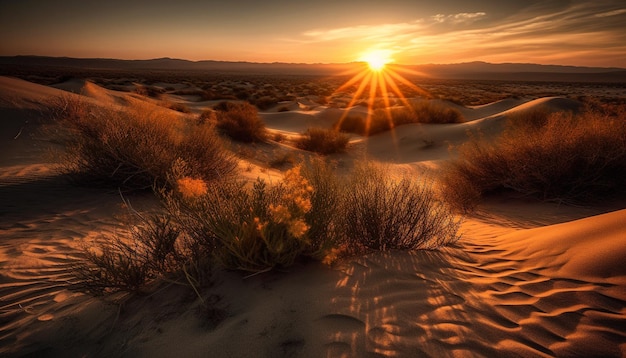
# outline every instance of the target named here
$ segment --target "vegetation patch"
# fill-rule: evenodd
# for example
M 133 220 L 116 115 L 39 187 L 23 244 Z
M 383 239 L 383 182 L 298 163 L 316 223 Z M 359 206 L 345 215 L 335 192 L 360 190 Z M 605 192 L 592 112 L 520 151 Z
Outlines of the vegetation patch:
M 56 98 L 51 105 L 51 115 L 59 124 L 53 136 L 64 145 L 65 150 L 62 154 L 61 169 L 72 178 L 78 181 L 121 188 L 125 190 L 147 189 L 155 186 L 169 186 L 167 179 L 173 163 L 184 162 L 185 174 L 209 181 L 231 175 L 237 167 L 236 160 L 224 147 L 220 138 L 212 127 L 207 125 L 201 126 L 194 121 L 171 112 L 136 102 L 121 108 L 96 106 L 70 97 Z
M 398 181 L 387 178 L 385 169 L 375 164 L 363 164 L 347 177 L 338 176 L 332 166 L 320 158 L 314 158 L 287 171 L 282 181 L 271 184 L 259 179 L 253 183 L 235 180 L 207 181 L 177 174 L 183 171 L 171 171 L 177 187 L 158 191 L 164 208 L 159 215 L 144 220 L 141 229 L 131 230 L 130 239 L 103 239 L 88 250 L 82 272 L 87 286 L 112 290 L 137 290 L 160 278 L 183 277 L 195 288 L 214 266 L 245 272 L 250 274 L 288 267 L 301 258 L 312 258 L 329 264 L 342 257 L 361 254 L 376 250 L 401 249 L 405 250 L 430 249 L 456 242 L 459 223 L 443 203 L 438 202 L 429 184 L 406 177 Z
M 505 192 L 509 192 L 546 201 L 573 204 L 588 203 L 610 197 L 625 190 L 623 178 L 626 174 L 626 111 L 620 107 L 605 111 L 585 111 L 578 115 L 567 112 L 552 113 L 528 112 L 511 119 L 502 135 L 491 141 L 476 135 L 470 141 L 459 148 L 459 158 L 449 165 L 442 179 L 444 194 L 461 210 L 469 211 L 485 196 Z
M 323 155 L 327 155 L 345 152 L 349 141 L 349 137 L 343 133 L 333 129 L 314 128 L 310 128 L 297 140 L 296 145 L 300 148 L 309 151 L 315 152 Z
M 256 142 L 264 142 L 268 139 L 268 134 L 264 123 L 258 115 L 257 108 L 248 103 L 222 102 L 215 106 L 215 121 L 218 131 L 234 140 L 247 143 Z
M 334 124 L 334 128 L 341 131 L 353 133 L 366 136 L 377 134 L 391 129 L 401 125 L 415 123 L 439 124 L 452 123 L 460 123 L 464 121 L 462 114 L 457 110 L 433 101 L 424 100 L 411 103 L 409 106 L 376 109 L 372 115 L 368 117 L 349 115 Z

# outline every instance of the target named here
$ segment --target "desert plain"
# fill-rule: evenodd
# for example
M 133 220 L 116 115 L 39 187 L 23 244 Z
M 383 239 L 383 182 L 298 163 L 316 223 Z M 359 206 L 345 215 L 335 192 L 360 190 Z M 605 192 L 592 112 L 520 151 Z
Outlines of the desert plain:
M 584 206 L 506 194 L 489 196 L 469 212 L 455 212 L 460 239 L 446 246 L 419 250 L 382 250 L 347 256 L 329 264 L 314 260 L 296 260 L 293 265 L 251 274 L 215 267 L 209 285 L 197 287 L 177 279 L 157 279 L 141 292 L 116 292 L 97 297 L 81 288 L 75 267 L 84 260 L 84 244 L 107 237 L 123 237 L 129 233 L 119 217 L 127 212 L 126 200 L 140 213 L 160 205 L 151 192 L 123 194 L 115 188 L 74 183 L 58 170 L 63 144 L 51 138 L 55 124 L 45 120 L 46 107 L 53 98 L 77 98 L 95 106 L 123 108 L 133 103 L 193 119 L 224 101 L 243 102 L 255 98 L 259 116 L 270 134 L 266 141 L 249 145 L 227 140 L 229 149 L 238 160 L 238 177 L 276 182 L 302 159 L 316 155 L 293 144 L 310 127 L 330 128 L 345 115 L 367 117 L 375 105 L 365 96 L 353 102 L 356 86 L 340 93 L 336 91 L 346 79 L 300 76 L 220 75 L 204 83 L 151 72 L 146 80 L 118 75 L 105 77 L 75 74 L 69 78 L 33 76 L 0 77 L 0 355 L 7 357 L 526 357 L 626 357 L 626 202 L 623 193 Z M 433 97 L 424 100 L 458 111 L 464 119 L 459 123 L 434 124 L 408 123 L 371 136 L 351 134 L 345 151 L 322 157 L 344 172 L 362 160 L 381 162 L 389 176 L 436 177 L 474 132 L 490 138 L 501 134 L 508 119 L 531 109 L 555 112 L 577 111 L 587 97 L 624 106 L 626 95 L 624 85 L 556 82 L 440 81 L 426 80 L 418 85 Z M 397 95 L 391 104 L 377 99 L 376 108 L 404 105 Z M 421 95 L 407 87 L 402 88 L 408 99 Z

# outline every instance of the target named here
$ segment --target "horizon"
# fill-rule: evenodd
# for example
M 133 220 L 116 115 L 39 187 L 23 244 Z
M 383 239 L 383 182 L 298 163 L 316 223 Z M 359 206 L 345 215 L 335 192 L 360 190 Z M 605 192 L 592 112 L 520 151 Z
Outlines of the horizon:
M 406 0 L 390 0 L 382 4 L 374 0 L 336 2 L 328 0 L 306 3 L 278 0 L 261 3 L 248 0 L 234 0 L 224 5 L 190 0 L 174 3 L 154 1 L 148 5 L 118 1 L 99 3 L 68 2 L 53 4 L 40 0 L 0 3 L 0 39 L 3 44 L 0 55 L 134 60 L 168 58 L 201 61 L 268 63 L 334 64 L 357 62 L 375 52 L 385 52 L 391 63 L 410 65 L 447 64 L 478 62 L 626 68 L 626 33 L 622 30 L 626 19 L 626 6 L 619 1 L 607 0 L 591 3 L 583 1 L 528 1 L 523 4 L 490 0 L 468 3 L 458 0 L 446 0 L 416 4 Z
M 276 61 L 270 62 L 263 62 L 240 60 L 226 60 L 204 59 L 194 60 L 169 56 L 153 58 L 125 58 L 103 57 L 83 57 L 61 56 L 35 55 L 31 54 L 20 54 L 16 55 L 0 55 L 0 57 L 15 57 L 48 58 L 78 60 L 141 61 L 169 60 L 176 61 L 182 61 L 194 63 L 208 62 L 229 63 L 269 65 L 275 64 L 290 65 L 330 66 L 337 66 L 355 64 L 361 64 L 366 65 L 368 61 L 364 60 L 357 60 L 349 62 L 317 63 L 295 62 Z M 626 70 L 626 67 L 608 66 L 590 66 L 566 64 L 546 64 L 526 62 L 492 62 L 476 60 L 472 61 L 445 63 L 414 63 L 410 64 L 393 62 L 386 65 L 411 67 L 412 66 L 449 66 L 471 64 L 478 63 L 490 65 L 518 65 L 541 66 L 569 67 L 588 68 Z

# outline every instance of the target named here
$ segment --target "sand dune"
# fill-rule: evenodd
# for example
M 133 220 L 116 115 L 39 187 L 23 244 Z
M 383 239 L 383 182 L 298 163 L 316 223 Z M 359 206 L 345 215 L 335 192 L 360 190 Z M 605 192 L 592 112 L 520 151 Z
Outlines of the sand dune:
M 216 272 L 215 286 L 206 289 L 210 310 L 202 306 L 189 288 L 171 285 L 148 296 L 138 297 L 117 304 L 70 290 L 74 264 L 80 257 L 80 244 L 104 233 L 124 233 L 115 215 L 123 212 L 118 192 L 76 187 L 56 174 L 53 159 L 46 155 L 44 138 L 37 134 L 36 119 L 44 100 L 67 92 L 14 79 L 0 78 L 1 144 L 0 175 L 0 355 L 9 357 L 28 356 L 150 357 L 191 356 L 234 357 L 242 356 L 365 357 L 393 356 L 398 357 L 533 357 L 626 356 L 626 245 L 626 210 L 597 210 L 589 208 L 565 208 L 550 204 L 501 202 L 463 223 L 463 237 L 457 246 L 438 251 L 390 252 L 369 255 L 331 268 L 315 263 L 301 264 L 284 273 L 274 272 L 245 279 L 233 272 Z M 346 159 L 360 150 L 397 168 L 425 161 L 440 161 L 450 156 L 448 145 L 464 142 L 468 127 L 496 133 L 500 123 L 513 112 L 535 107 L 572 108 L 572 101 L 561 98 L 547 98 L 530 101 L 508 100 L 466 110 L 471 122 L 447 125 L 410 125 L 367 138 L 356 137 Z M 295 135 L 313 124 L 330 125 L 342 111 L 321 106 L 314 109 L 260 114 L 271 129 Z M 114 103 L 125 94 L 77 81 L 83 95 L 101 103 Z M 133 198 L 138 208 L 151 206 L 150 198 Z

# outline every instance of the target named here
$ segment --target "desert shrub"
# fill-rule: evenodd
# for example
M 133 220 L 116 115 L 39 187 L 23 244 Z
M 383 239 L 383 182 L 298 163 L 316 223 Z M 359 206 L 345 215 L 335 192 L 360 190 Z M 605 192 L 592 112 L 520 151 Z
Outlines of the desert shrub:
M 340 230 L 341 226 L 338 219 L 343 197 L 343 184 L 342 179 L 338 177 L 333 166 L 322 158 L 309 158 L 309 160 L 302 166 L 301 174 L 308 182 L 312 189 L 310 196 L 311 210 L 305 213 L 304 218 L 309 228 L 307 232 L 308 244 L 306 254 L 310 256 L 330 263 L 336 259 L 335 254 L 344 244 Z
M 137 292 L 142 290 L 150 283 L 156 279 L 180 270 L 184 258 L 184 254 L 178 242 L 180 231 L 168 216 L 156 214 L 148 217 L 136 216 L 141 219 L 138 224 L 130 226 L 128 237 L 116 236 L 103 238 L 93 246 L 85 246 L 85 258 L 76 268 L 76 274 L 79 281 L 78 285 L 94 294 L 100 294 L 117 291 L 126 291 Z
M 297 140 L 296 144 L 299 148 L 325 155 L 344 152 L 345 151 L 349 141 L 349 137 L 344 134 L 333 129 L 314 128 L 310 128 Z
M 236 162 L 230 153 L 225 150 L 218 136 L 210 126 L 199 126 L 170 112 L 140 104 L 133 104 L 123 108 L 96 106 L 67 97 L 53 100 L 50 107 L 52 116 L 59 124 L 55 137 L 65 145 L 65 151 L 62 155 L 61 170 L 77 181 L 100 185 L 108 185 L 129 190 L 150 188 L 155 185 L 159 186 L 168 185 L 167 177 L 174 162 L 181 161 L 187 163 L 185 175 L 197 176 L 206 180 L 211 180 L 232 174 L 236 168 Z
M 338 176 L 333 166 L 317 156 L 287 171 L 282 181 L 269 185 L 260 179 L 253 183 L 235 180 L 209 181 L 181 175 L 185 166 L 177 162 L 171 173 L 174 189 L 162 189 L 158 192 L 165 212 L 151 217 L 141 217 L 140 224 L 132 226 L 127 237 L 105 238 L 86 251 L 86 259 L 78 271 L 84 285 L 94 293 L 119 290 L 141 291 L 149 284 L 161 278 L 177 283 L 186 280 L 195 289 L 216 263 L 226 269 L 256 273 L 289 266 L 303 256 L 330 263 L 341 257 L 377 250 L 404 249 L 430 249 L 457 241 L 459 223 L 445 206 L 437 201 L 429 185 L 406 177 L 396 181 L 387 176 L 384 168 L 371 164 L 360 164 L 348 177 Z
M 506 125 L 508 132 L 514 132 L 518 130 L 525 131 L 534 131 L 539 130 L 547 124 L 549 120 L 551 112 L 545 109 L 532 109 L 513 113 L 508 117 Z
M 267 131 L 264 123 L 258 115 L 257 109 L 248 103 L 241 103 L 223 102 L 214 107 L 216 110 L 216 127 L 218 131 L 237 141 L 246 142 L 264 142 L 267 138 Z
M 342 131 L 354 133 L 361 135 L 374 135 L 391 129 L 404 124 L 417 123 L 442 124 L 447 123 L 459 123 L 463 122 L 462 114 L 457 110 L 435 102 L 429 101 L 421 101 L 412 103 L 408 107 L 390 108 L 377 108 L 370 117 L 366 118 L 349 115 L 335 123 L 334 127 Z
M 251 101 L 251 104 L 255 105 L 258 109 L 264 110 L 269 108 L 277 104 L 278 103 L 278 99 L 274 97 L 266 96 L 262 96 L 262 97 L 255 99 Z
M 198 121 L 201 125 L 207 122 L 214 122 L 217 120 L 215 112 L 212 110 L 203 110 L 198 117 Z
M 442 178 L 443 193 L 462 210 L 471 210 L 481 198 L 487 195 L 505 192 L 512 192 L 546 201 L 554 201 L 564 203 L 583 203 L 592 202 L 624 191 L 624 177 L 626 173 L 626 112 L 623 108 L 617 116 L 588 111 L 576 116 L 571 113 L 556 113 L 546 116 L 531 114 L 525 122 L 521 116 L 510 123 L 501 136 L 491 141 L 477 136 L 459 148 L 459 158 L 451 163 Z
M 460 123 L 464 121 L 462 114 L 457 110 L 442 104 L 430 101 L 420 101 L 411 105 L 411 110 L 416 120 L 407 123 L 417 122 L 422 123 L 442 124 L 449 123 Z M 397 125 L 403 124 L 405 123 L 397 123 Z
M 420 181 L 407 177 L 396 180 L 388 176 L 383 167 L 370 164 L 363 164 L 356 167 L 346 190 L 342 210 L 344 233 L 347 246 L 354 251 L 401 249 L 411 250 L 437 247 L 455 242 L 459 239 L 458 231 L 460 223 L 445 204 L 437 200 L 432 185 L 424 180 Z
M 152 86 L 142 85 L 135 88 L 134 92 L 143 96 L 155 98 L 160 98 L 165 92 L 165 90 L 161 88 Z
M 251 189 L 245 182 L 231 181 L 214 182 L 197 190 L 191 190 L 189 195 L 169 196 L 169 207 L 176 206 L 176 212 L 181 212 L 183 225 L 195 241 L 206 247 L 213 245 L 213 256 L 224 268 L 253 272 L 263 271 L 276 267 L 285 267 L 291 265 L 307 248 L 307 231 L 309 227 L 305 221 L 305 214 L 311 209 L 310 196 L 312 189 L 307 180 L 302 177 L 299 166 L 287 171 L 281 184 L 270 186 L 261 180 L 256 180 Z
M 176 102 L 167 101 L 163 101 L 162 104 L 163 107 L 183 113 L 184 113 L 188 114 L 192 112 L 190 108 L 186 105 L 182 103 Z
M 355 115 L 347 115 L 334 124 L 333 128 L 340 131 L 344 132 L 353 133 L 361 135 L 365 135 L 366 122 L 365 118 Z

